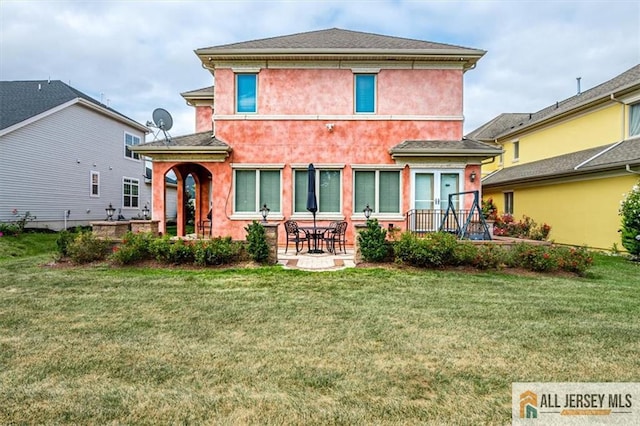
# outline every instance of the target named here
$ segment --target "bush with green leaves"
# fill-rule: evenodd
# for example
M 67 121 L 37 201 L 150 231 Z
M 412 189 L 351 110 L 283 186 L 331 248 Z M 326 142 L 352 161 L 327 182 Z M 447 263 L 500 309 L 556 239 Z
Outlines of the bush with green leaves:
M 71 242 L 67 244 L 66 249 L 67 254 L 71 261 L 78 264 L 83 264 L 103 260 L 107 257 L 111 244 L 107 241 L 99 239 L 91 232 L 79 232 Z
M 116 264 L 125 265 L 131 264 L 152 258 L 151 251 L 151 245 L 154 239 L 153 233 L 134 233 L 130 231 L 124 235 L 122 242 L 119 246 L 114 247 L 113 252 L 109 258 Z
M 397 261 L 420 267 L 441 267 L 456 264 L 455 250 L 458 242 L 455 236 L 451 234 L 442 232 L 436 232 L 427 234 L 423 237 L 419 237 L 408 232 L 404 232 L 394 246 L 394 252 Z
M 240 243 L 234 242 L 232 241 L 231 237 L 217 237 L 210 240 L 200 240 L 193 245 L 194 253 L 194 261 L 196 265 L 204 266 L 211 265 L 220 265 L 229 264 L 237 260 L 242 247 Z
M 264 228 L 258 221 L 254 221 L 245 227 L 245 231 L 247 232 L 247 239 L 248 245 L 247 250 L 251 259 L 259 263 L 267 263 L 269 256 L 269 248 L 266 239 L 266 233 Z
M 68 250 L 69 245 L 71 244 L 77 235 L 77 233 L 74 233 L 67 230 L 59 231 L 56 241 L 56 245 L 59 256 L 66 257 L 69 255 Z
M 386 230 L 381 227 L 377 219 L 368 219 L 366 225 L 366 229 L 360 232 L 357 237 L 360 250 L 362 257 L 365 261 L 372 262 L 381 262 L 388 258 L 389 254 L 389 247 L 386 241 Z
M 620 228 L 622 246 L 632 255 L 636 257 L 640 257 L 640 185 L 636 184 L 621 202 L 619 214 L 622 218 L 621 229 Z

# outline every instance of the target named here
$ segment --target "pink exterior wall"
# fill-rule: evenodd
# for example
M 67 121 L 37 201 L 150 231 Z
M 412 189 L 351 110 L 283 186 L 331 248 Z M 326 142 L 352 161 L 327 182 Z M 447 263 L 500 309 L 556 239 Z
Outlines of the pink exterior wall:
M 212 130 L 212 108 L 209 106 L 195 106 L 196 129 L 196 133 Z
M 354 113 L 354 91 L 353 87 L 354 73 L 349 69 L 264 69 L 259 72 L 258 83 L 258 114 L 301 114 L 350 115 Z M 462 99 L 463 75 L 461 70 L 383 70 L 378 73 L 377 84 L 377 114 L 382 115 L 398 114 L 411 115 L 462 115 Z M 216 74 L 215 97 L 216 101 L 216 114 L 225 115 L 235 114 L 235 73 L 230 69 L 217 69 Z
M 281 193 L 282 211 L 277 215 L 288 219 L 293 213 L 293 171 L 290 164 L 326 163 L 346 165 L 342 169 L 342 216 L 350 223 L 347 236 L 348 243 L 353 244 L 353 165 L 396 164 L 388 150 L 406 140 L 460 140 L 463 135 L 463 70 L 380 70 L 377 79 L 377 110 L 375 114 L 354 114 L 354 73 L 349 69 L 261 69 L 258 79 L 258 114 L 235 115 L 235 73 L 230 69 L 220 68 L 215 71 L 215 89 L 216 137 L 230 145 L 233 150 L 226 162 L 197 162 L 211 175 L 212 191 L 213 236 L 231 236 L 236 239 L 245 239 L 247 220 L 232 220 L 234 202 L 232 164 L 283 164 Z M 410 209 L 411 174 L 408 166 L 404 166 L 401 175 L 401 215 Z M 211 130 L 211 107 L 197 106 L 196 111 L 196 132 Z M 470 165 L 465 168 L 465 190 L 480 189 L 480 166 Z M 154 186 L 154 216 L 160 217 L 161 191 Z M 163 173 L 173 166 L 182 167 L 178 162 L 154 164 L 154 173 Z M 393 221 L 383 220 L 383 225 L 392 224 L 404 230 L 404 220 Z M 476 170 L 477 178 L 473 184 L 467 180 L 472 170 Z M 314 116 L 345 116 L 325 120 Z M 280 242 L 284 244 L 285 234 L 280 228 Z M 203 202 L 199 214 L 205 214 L 206 206 Z M 333 124 L 332 132 L 327 129 L 326 124 Z M 293 116 L 290 120 L 281 118 L 288 115 Z M 402 121 L 402 115 L 411 117 Z

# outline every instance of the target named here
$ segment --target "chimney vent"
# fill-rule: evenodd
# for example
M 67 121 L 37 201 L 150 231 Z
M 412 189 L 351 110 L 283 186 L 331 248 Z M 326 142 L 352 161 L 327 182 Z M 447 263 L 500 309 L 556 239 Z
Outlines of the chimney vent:
M 580 95 L 581 93 L 581 77 L 578 77 L 576 78 L 577 82 L 577 95 Z

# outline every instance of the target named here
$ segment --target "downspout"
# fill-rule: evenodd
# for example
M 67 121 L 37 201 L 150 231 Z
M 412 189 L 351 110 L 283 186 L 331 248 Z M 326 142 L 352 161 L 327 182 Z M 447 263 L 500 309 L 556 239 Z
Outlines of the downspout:
M 640 176 L 640 171 L 638 171 L 632 170 L 630 164 L 627 164 L 625 168 L 627 172 L 634 174 L 639 174 Z
M 618 99 L 617 100 L 612 92 L 610 95 L 610 99 L 613 101 L 618 103 L 622 105 L 621 129 L 621 135 L 620 139 L 621 141 L 625 139 L 625 123 L 626 125 L 625 118 L 625 103 Z

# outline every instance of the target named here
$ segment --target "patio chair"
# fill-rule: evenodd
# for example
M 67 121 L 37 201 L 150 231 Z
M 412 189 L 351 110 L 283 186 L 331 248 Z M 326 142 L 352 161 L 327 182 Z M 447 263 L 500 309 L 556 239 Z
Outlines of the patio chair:
M 336 243 L 338 243 L 338 249 L 346 254 L 346 229 L 348 224 L 345 220 L 340 222 L 336 222 L 333 229 L 329 229 L 325 235 L 325 242 L 328 250 L 334 254 L 336 254 Z
M 308 243 L 308 238 L 305 233 L 301 231 L 298 227 L 297 222 L 289 220 L 284 222 L 286 234 L 286 241 L 285 254 L 287 253 L 288 249 L 289 242 L 295 242 L 296 250 L 297 255 L 304 247 L 304 242 L 307 241 Z

